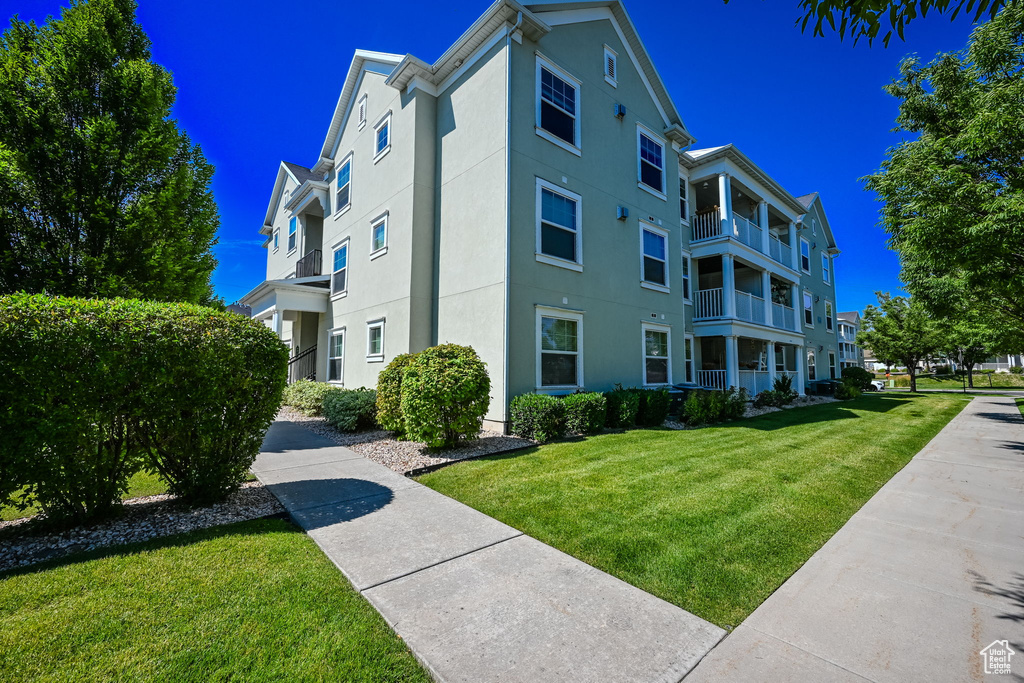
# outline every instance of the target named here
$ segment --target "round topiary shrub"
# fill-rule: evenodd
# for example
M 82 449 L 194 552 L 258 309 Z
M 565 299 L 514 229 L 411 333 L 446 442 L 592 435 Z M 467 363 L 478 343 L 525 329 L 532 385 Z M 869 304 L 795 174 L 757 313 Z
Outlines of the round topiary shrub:
M 406 435 L 412 440 L 424 442 L 431 447 L 453 446 L 462 438 L 472 438 L 479 434 L 489 403 L 490 382 L 485 365 L 471 347 L 447 344 L 425 349 L 405 368 L 401 389 L 401 407 L 404 418 Z
M 860 367 L 850 366 L 843 369 L 841 373 L 842 380 L 852 382 L 853 386 L 862 391 L 868 391 L 872 387 L 871 383 L 874 378 L 873 374 Z
M 366 429 L 371 429 L 376 426 L 376 409 L 377 392 L 371 389 L 361 388 L 352 390 L 336 388 L 328 392 L 323 398 L 322 414 L 330 424 L 342 431 L 349 432 Z
M 405 422 L 402 410 L 402 384 L 405 368 L 415 360 L 416 354 L 402 354 L 395 357 L 378 376 L 376 397 L 377 421 L 381 428 L 402 434 L 405 428 Z

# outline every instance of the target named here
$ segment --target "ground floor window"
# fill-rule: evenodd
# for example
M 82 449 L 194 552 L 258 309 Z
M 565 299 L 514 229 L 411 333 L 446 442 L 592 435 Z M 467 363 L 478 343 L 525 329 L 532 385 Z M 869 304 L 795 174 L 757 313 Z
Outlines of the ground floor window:
M 693 345 L 693 337 L 688 336 L 684 338 L 685 377 L 685 380 L 688 384 L 694 382 L 695 373 L 694 370 Z
M 837 372 L 836 365 L 836 356 L 835 352 L 830 350 L 828 354 L 829 358 L 830 378 L 832 379 L 836 379 Z
M 670 348 L 670 334 L 668 328 L 659 326 L 644 325 L 643 329 L 644 349 L 644 385 L 662 385 L 671 383 Z
M 327 378 L 329 382 L 343 382 L 344 359 L 345 331 L 343 328 L 338 330 L 333 330 L 329 333 L 328 348 L 328 369 Z
M 538 326 L 537 361 L 538 371 L 537 384 L 539 388 L 549 389 L 556 388 L 575 388 L 582 385 L 582 357 L 581 350 L 582 314 L 554 309 L 538 309 Z
M 379 361 L 383 360 L 384 350 L 384 331 L 385 321 L 382 319 L 369 322 L 367 329 L 367 359 L 370 361 Z
M 812 381 L 816 379 L 815 354 L 814 349 L 807 349 L 807 377 L 808 381 Z

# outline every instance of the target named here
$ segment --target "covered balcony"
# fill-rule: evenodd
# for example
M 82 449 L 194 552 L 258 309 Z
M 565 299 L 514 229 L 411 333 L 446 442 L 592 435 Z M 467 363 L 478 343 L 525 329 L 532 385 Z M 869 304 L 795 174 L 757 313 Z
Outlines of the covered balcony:
M 795 390 L 802 393 L 802 376 L 799 364 L 801 347 L 781 343 L 739 336 L 714 336 L 699 338 L 697 344 L 700 357 L 700 369 L 697 373 L 696 382 L 705 387 L 723 390 L 729 387 L 745 388 L 751 397 L 772 388 L 777 377 L 788 374 L 793 380 L 792 385 Z
M 697 288 L 694 292 L 694 320 L 735 319 L 798 333 L 797 321 L 793 304 L 796 299 L 798 285 L 780 280 L 767 271 L 757 269 L 727 254 L 695 260 Z

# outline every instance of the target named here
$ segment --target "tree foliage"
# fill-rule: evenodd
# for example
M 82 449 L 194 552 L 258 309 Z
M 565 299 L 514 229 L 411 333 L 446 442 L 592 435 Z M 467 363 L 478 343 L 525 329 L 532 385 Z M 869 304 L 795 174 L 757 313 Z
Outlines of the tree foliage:
M 910 390 L 916 392 L 916 377 L 918 364 L 932 355 L 940 346 L 937 325 L 920 300 L 876 292 L 880 306 L 867 306 L 863 318 L 863 329 L 858 335 L 858 343 L 872 349 L 878 358 L 887 364 L 893 360 L 906 367 L 910 376 Z
M 901 101 L 896 130 L 915 136 L 891 149 L 879 172 L 867 178 L 867 185 L 884 202 L 880 220 L 901 260 L 902 278 L 910 293 L 942 317 L 955 317 L 970 308 L 1006 322 L 1018 344 L 1024 344 L 1024 83 L 1024 2 L 1012 2 L 991 22 L 976 29 L 963 53 L 941 55 L 923 67 L 915 57 L 902 61 L 900 78 L 885 89 Z
M 136 20 L 134 0 L 74 0 L 58 19 L 51 18 L 42 26 L 15 18 L 0 38 L 0 292 L 26 291 L 79 296 L 122 296 L 173 301 L 204 302 L 211 298 L 209 277 L 216 263 L 211 251 L 219 218 L 209 186 L 214 170 L 170 116 L 176 93 L 170 73 L 150 60 L 150 42 Z
M 985 16 L 994 17 L 1005 4 L 1004 0 L 801 0 L 800 6 L 804 14 L 797 22 L 804 32 L 808 25 L 813 25 L 813 36 L 823 35 L 827 24 L 830 31 L 838 31 L 842 40 L 849 36 L 856 42 L 865 37 L 870 44 L 885 29 L 882 40 L 887 47 L 895 31 L 902 41 L 906 25 L 919 17 L 923 18 L 930 12 L 941 15 L 948 14 L 953 21 L 961 12 L 974 13 L 973 20 L 977 21 Z

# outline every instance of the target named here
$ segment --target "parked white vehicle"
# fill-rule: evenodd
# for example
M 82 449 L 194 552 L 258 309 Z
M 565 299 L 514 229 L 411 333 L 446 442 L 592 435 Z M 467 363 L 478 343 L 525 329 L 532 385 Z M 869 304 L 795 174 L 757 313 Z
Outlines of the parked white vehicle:
M 871 380 L 871 391 L 880 391 L 885 388 L 885 384 L 883 380 Z

